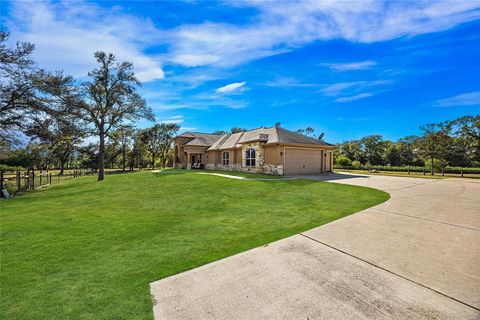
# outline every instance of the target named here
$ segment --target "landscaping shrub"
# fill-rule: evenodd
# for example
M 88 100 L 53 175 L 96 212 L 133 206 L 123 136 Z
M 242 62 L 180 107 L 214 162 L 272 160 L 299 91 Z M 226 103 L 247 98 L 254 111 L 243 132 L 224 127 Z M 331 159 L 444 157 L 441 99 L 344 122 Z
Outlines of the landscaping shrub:
M 3 164 L 0 164 L 0 171 L 23 171 L 26 170 L 22 167 L 18 166 L 11 166 Z
M 362 165 L 359 161 L 355 160 L 353 161 L 352 162 L 352 167 L 356 169 L 360 169 Z
M 339 155 L 336 160 L 336 164 L 343 167 L 351 167 L 352 165 L 352 163 L 350 159 L 342 155 Z

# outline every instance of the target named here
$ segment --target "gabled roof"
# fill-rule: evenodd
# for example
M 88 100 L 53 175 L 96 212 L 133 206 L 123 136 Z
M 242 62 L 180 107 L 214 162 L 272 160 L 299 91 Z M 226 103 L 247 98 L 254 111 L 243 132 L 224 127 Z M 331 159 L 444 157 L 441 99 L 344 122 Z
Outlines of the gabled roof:
M 273 128 L 260 128 L 252 130 L 246 131 L 244 133 L 242 137 L 239 142 L 240 143 L 244 143 L 256 141 L 260 141 L 268 143 L 275 143 L 279 142 L 277 132 L 277 128 L 275 127 L 271 127 Z
M 260 128 L 256 129 L 233 134 L 226 134 L 221 136 L 208 150 L 214 150 L 229 149 L 239 147 L 244 143 L 259 141 L 269 144 L 277 143 L 292 144 L 327 146 L 332 146 L 331 144 L 291 131 L 278 127 L 273 127 L 269 128 Z
M 281 128 L 277 128 L 277 131 L 278 139 L 280 143 L 297 144 L 310 144 L 328 146 L 333 146 L 333 145 L 317 139 L 315 139 L 299 133 L 291 131 Z
M 218 149 L 226 149 L 240 147 L 239 141 L 242 136 L 245 132 L 238 132 L 240 133 L 229 134 L 225 134 L 220 137 L 209 149 L 209 150 Z
M 186 143 L 185 144 L 185 145 L 194 146 L 206 146 L 208 147 L 215 143 L 220 137 L 220 135 L 209 134 L 207 133 L 185 132 L 174 138 L 183 138 L 192 139 Z
M 215 135 L 207 133 L 193 132 L 186 131 L 176 136 L 175 138 L 179 137 L 188 138 L 193 138 L 205 136 L 216 136 L 218 139 L 219 135 Z

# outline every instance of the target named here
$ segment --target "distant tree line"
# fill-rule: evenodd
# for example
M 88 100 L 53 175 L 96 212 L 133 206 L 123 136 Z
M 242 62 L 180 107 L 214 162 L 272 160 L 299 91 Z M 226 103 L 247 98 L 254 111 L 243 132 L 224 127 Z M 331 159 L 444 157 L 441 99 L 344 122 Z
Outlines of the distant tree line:
M 17 167 L 46 169 L 51 168 L 59 168 L 61 173 L 67 168 L 93 168 L 98 170 L 98 180 L 104 180 L 105 167 L 128 169 L 151 167 L 155 168 L 156 162 L 164 167 L 173 160 L 172 147 L 173 137 L 180 128 L 175 124 L 154 124 L 151 128 L 141 129 L 135 127 L 135 122 L 140 119 L 155 120 L 152 111 L 137 91 L 141 84 L 135 76 L 132 63 L 118 61 L 113 53 L 97 52 L 93 53 L 99 66 L 88 73 L 89 80 L 81 83 L 61 71 L 51 72 L 38 68 L 32 58 L 35 45 L 28 43 L 18 43 L 12 48 L 7 46 L 8 33 L 0 30 L 0 168 Z
M 345 141 L 337 145 L 335 156 L 335 162 L 338 166 L 347 167 L 357 167 L 361 165 L 384 166 L 427 166 L 432 173 L 448 166 L 455 167 L 480 167 L 480 115 L 467 115 L 454 120 L 435 124 L 430 124 L 420 127 L 423 135 L 417 136 L 408 136 L 395 141 L 384 140 L 381 135 L 371 135 L 358 140 Z

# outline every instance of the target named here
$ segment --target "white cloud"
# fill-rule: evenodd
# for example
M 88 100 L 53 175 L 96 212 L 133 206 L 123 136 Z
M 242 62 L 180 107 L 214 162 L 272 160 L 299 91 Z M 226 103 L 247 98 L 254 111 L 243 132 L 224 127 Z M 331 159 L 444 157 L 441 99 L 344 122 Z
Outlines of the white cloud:
M 193 108 L 193 107 L 186 104 L 180 103 L 160 103 L 154 102 L 156 103 L 149 103 L 149 107 L 153 109 L 155 111 L 166 111 L 170 110 L 187 109 L 199 109 L 197 108 Z
M 178 131 L 182 132 L 189 131 L 194 131 L 198 129 L 195 127 L 180 127 L 180 130 Z
M 205 92 L 185 97 L 180 97 L 173 99 L 157 100 L 149 104 L 154 111 L 159 111 L 174 110 L 185 109 L 206 110 L 210 108 L 220 107 L 234 109 L 238 109 L 246 107 L 249 103 L 244 100 L 230 98 L 233 96 L 208 92 Z M 173 120 L 179 120 L 173 117 L 169 118 Z
M 228 6 L 253 7 L 257 13 L 245 19 L 246 23 L 236 25 L 226 22 L 207 22 L 195 24 L 182 24 L 179 20 L 179 26 L 167 29 L 160 29 L 149 19 L 131 15 L 116 6 L 107 8 L 79 0 L 75 1 L 46 2 L 24 1 L 12 2 L 10 18 L 3 19 L 17 41 L 29 41 L 36 44 L 35 57 L 41 66 L 51 70 L 62 69 L 77 77 L 82 77 L 97 64 L 92 56 L 95 50 L 113 51 L 119 59 L 133 62 L 138 77 L 145 82 L 164 78 L 162 63 L 214 70 L 240 65 L 257 59 L 291 51 L 313 42 L 321 40 L 342 39 L 352 42 L 370 43 L 446 30 L 460 24 L 480 18 L 480 1 L 445 1 L 429 2 L 411 1 L 385 2 L 378 0 L 354 1 L 295 1 L 279 2 L 248 0 L 223 3 Z M 332 64 L 331 68 L 339 71 L 356 70 L 373 66 L 373 61 Z M 197 76 L 192 87 L 213 78 Z M 155 55 L 146 53 L 151 49 L 161 47 L 165 51 Z M 174 77 L 182 78 L 176 73 Z
M 349 102 L 361 99 L 367 98 L 373 96 L 373 94 L 368 92 L 367 93 L 363 93 L 351 96 L 343 97 L 335 99 L 336 102 Z
M 353 42 L 370 43 L 446 30 L 462 23 L 480 18 L 480 1 L 439 1 L 435 2 L 403 1 L 385 3 L 379 0 L 355 1 L 295 1 L 279 2 L 247 0 L 243 1 L 227 2 L 227 5 L 253 7 L 260 13 L 242 26 L 225 23 L 215 23 L 209 22 L 192 25 L 183 25 L 173 30 L 169 36 L 170 50 L 170 59 L 186 66 L 211 65 L 226 67 L 240 64 L 264 57 L 290 51 L 309 43 L 320 40 L 342 39 Z
M 363 89 L 385 85 L 392 82 L 388 80 L 377 80 L 373 81 L 360 81 L 348 82 L 336 83 L 328 85 L 319 91 L 326 96 L 337 96 L 347 94 L 352 94 L 361 92 Z
M 176 63 L 182 65 L 191 67 L 195 67 L 212 64 L 218 61 L 220 59 L 217 56 L 208 54 L 203 55 L 187 54 L 182 54 L 175 56 L 172 60 Z
M 289 88 L 290 87 L 312 87 L 317 85 L 315 84 L 309 83 L 305 83 L 300 81 L 295 78 L 289 77 L 278 77 L 272 80 L 261 84 L 261 85 L 273 87 Z
M 158 31 L 150 20 L 127 15 L 115 7 L 107 10 L 93 4 L 80 1 L 70 2 L 66 1 L 53 3 L 41 2 L 20 1 L 12 3 L 11 17 L 6 22 L 16 41 L 27 41 L 35 44 L 34 55 L 40 66 L 51 70 L 62 69 L 76 77 L 85 77 L 89 71 L 98 66 L 92 54 L 99 50 L 115 53 L 119 61 L 129 61 L 133 63 L 137 76 L 141 81 L 146 82 L 163 78 L 164 74 L 159 61 L 143 52 L 149 44 L 156 40 Z
M 233 83 L 232 83 L 216 89 L 216 92 L 221 93 L 237 93 L 242 91 L 245 90 L 245 87 L 244 87 L 246 83 L 244 80 L 243 82 Z
M 179 124 L 184 122 L 183 117 L 182 115 L 176 115 L 178 116 L 174 116 L 162 118 L 157 118 L 157 122 L 159 123 L 170 124 Z
M 480 105 L 480 91 L 475 91 L 477 92 L 472 92 L 460 94 L 452 97 L 438 100 L 434 103 L 434 106 L 441 107 L 465 106 L 471 106 Z
M 327 63 L 321 64 L 319 65 L 324 66 L 334 70 L 342 72 L 345 71 L 350 71 L 368 69 L 378 64 L 374 61 L 366 60 L 368 61 L 364 61 L 345 63 Z

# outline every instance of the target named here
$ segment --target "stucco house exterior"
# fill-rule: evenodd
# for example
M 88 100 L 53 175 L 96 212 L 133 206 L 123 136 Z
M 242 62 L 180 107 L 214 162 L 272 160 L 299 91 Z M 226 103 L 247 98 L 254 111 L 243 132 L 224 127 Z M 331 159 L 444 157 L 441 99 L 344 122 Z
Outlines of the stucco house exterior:
M 307 174 L 329 172 L 333 167 L 333 153 L 334 145 L 294 132 L 278 127 L 262 128 L 231 134 L 215 135 L 202 133 L 186 132 L 174 138 L 174 167 L 188 169 L 200 167 L 207 169 L 215 169 L 252 172 L 279 175 Z

